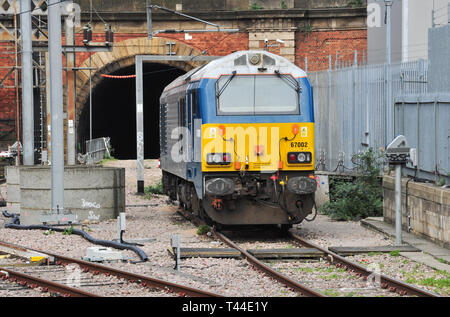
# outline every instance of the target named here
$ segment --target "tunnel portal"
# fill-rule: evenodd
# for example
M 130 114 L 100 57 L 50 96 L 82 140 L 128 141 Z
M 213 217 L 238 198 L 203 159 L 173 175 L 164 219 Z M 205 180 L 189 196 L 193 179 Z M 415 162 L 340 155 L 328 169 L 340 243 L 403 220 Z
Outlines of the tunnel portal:
M 120 160 L 136 159 L 136 101 L 135 78 L 120 79 L 105 78 L 92 90 L 92 138 L 111 137 L 112 156 Z M 155 63 L 143 63 L 144 84 L 144 140 L 145 144 L 144 155 L 145 159 L 154 159 L 159 158 L 160 151 L 159 142 L 159 99 L 165 87 L 176 78 L 184 74 L 184 70 L 171 65 Z M 90 133 L 90 110 L 88 98 L 81 114 L 79 122 L 79 151 L 85 153 L 85 141 L 89 139 Z M 135 75 L 135 69 L 134 65 L 119 70 L 109 75 Z

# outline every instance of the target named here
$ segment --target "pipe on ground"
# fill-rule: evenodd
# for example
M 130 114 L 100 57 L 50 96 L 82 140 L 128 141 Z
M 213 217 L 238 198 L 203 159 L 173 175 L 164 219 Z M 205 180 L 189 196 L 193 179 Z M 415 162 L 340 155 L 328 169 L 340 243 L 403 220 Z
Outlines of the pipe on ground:
M 84 231 L 77 229 L 73 228 L 72 233 L 80 236 L 94 244 L 95 244 L 122 250 L 130 250 L 134 252 L 139 256 L 142 261 L 148 261 L 148 257 L 144 251 L 137 247 L 131 244 L 125 243 L 121 243 L 113 241 L 96 239 L 94 238 Z M 28 230 L 37 230 L 35 229 L 44 230 L 52 230 L 58 232 L 64 232 L 65 228 L 60 228 L 52 226 L 44 225 L 32 225 L 26 226 L 20 224 L 19 214 L 9 214 L 5 209 L 2 213 L 4 217 L 13 218 L 12 222 L 8 224 L 5 224 L 5 228 L 9 229 Z

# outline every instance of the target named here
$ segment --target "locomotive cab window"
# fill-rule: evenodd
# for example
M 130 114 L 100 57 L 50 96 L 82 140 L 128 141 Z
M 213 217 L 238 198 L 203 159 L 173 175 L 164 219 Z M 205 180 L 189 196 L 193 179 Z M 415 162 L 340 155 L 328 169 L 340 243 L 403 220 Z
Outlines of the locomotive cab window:
M 217 115 L 260 115 L 283 114 L 289 115 L 294 114 L 300 114 L 300 97 L 298 85 L 292 76 L 288 75 L 238 75 L 234 74 L 220 77 L 216 84 L 217 110 Z

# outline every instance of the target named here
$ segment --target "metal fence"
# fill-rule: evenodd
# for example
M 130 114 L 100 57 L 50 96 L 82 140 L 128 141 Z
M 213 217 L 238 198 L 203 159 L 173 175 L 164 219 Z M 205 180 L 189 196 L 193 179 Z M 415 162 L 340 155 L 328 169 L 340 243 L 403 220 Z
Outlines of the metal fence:
M 450 93 L 445 94 L 431 94 L 416 96 L 404 96 L 396 98 L 395 109 L 395 133 L 404 135 L 410 146 L 417 149 L 417 171 L 408 163 L 405 173 L 411 175 L 417 173 L 417 177 L 432 180 L 438 183 L 445 179 L 450 182 Z
M 330 59 L 330 69 L 326 71 L 315 72 L 308 74 L 314 90 L 316 133 L 316 165 L 318 170 L 333 172 L 343 172 L 353 170 L 354 166 L 350 161 L 353 155 L 366 150 L 371 147 L 375 149 L 383 148 L 394 139 L 394 99 L 400 96 L 413 94 L 418 95 L 423 95 L 427 93 L 427 76 L 428 62 L 423 60 L 412 62 L 387 65 L 358 65 L 356 59 L 351 67 L 331 69 L 331 57 Z
M 99 138 L 91 140 L 86 140 L 86 154 L 84 155 L 79 154 L 78 159 L 80 163 L 90 164 L 94 164 L 100 162 L 105 158 L 110 157 L 110 137 L 102 137 L 104 138 Z

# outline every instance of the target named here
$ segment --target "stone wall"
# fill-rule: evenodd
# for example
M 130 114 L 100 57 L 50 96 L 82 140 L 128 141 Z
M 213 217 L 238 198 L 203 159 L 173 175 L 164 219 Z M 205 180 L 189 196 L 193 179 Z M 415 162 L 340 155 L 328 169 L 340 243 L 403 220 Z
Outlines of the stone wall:
M 411 180 L 408 184 L 408 211 L 406 207 L 406 184 L 408 179 L 404 178 L 402 181 L 402 226 L 405 231 L 407 228 L 407 215 L 409 210 L 411 232 L 428 239 L 446 248 L 450 248 L 450 189 L 438 187 L 433 184 L 423 183 L 418 183 Z M 384 176 L 383 181 L 384 211 L 384 220 L 389 223 L 395 224 L 395 178 L 390 176 Z
M 266 10 L 281 9 L 306 9 L 329 8 L 338 8 L 351 6 L 352 0 L 200 0 L 152 0 L 151 3 L 175 10 L 190 11 L 220 11 L 249 10 L 259 8 Z M 138 11 L 144 11 L 146 0 L 93 0 L 92 3 L 96 10 L 103 12 Z M 90 5 L 90 0 L 75 0 L 75 2 L 80 4 L 83 11 L 88 10 Z M 362 7 L 367 4 L 367 0 L 362 0 Z

